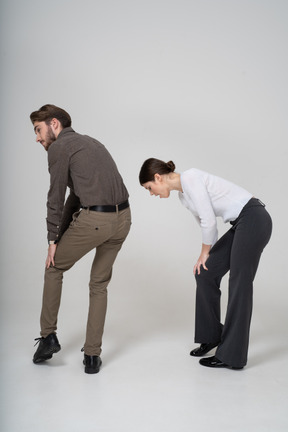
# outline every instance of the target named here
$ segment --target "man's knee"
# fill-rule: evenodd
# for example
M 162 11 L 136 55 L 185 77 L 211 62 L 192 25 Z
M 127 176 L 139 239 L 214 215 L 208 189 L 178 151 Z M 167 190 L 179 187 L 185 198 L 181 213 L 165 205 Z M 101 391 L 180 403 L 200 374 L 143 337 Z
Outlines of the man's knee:
M 101 282 L 96 283 L 94 282 L 90 282 L 89 287 L 90 296 L 97 296 L 106 297 L 107 295 L 107 288 L 109 281 L 105 281 L 100 283 Z

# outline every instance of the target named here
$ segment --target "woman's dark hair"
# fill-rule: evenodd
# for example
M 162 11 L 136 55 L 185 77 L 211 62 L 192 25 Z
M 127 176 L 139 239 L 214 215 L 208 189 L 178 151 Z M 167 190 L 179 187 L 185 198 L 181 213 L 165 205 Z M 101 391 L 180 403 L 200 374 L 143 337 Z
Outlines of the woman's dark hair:
M 34 122 L 38 121 L 40 122 L 44 121 L 48 125 L 53 118 L 56 118 L 61 124 L 63 128 L 70 127 L 72 122 L 71 119 L 70 115 L 64 110 L 54 105 L 48 104 L 47 104 L 43 106 L 37 111 L 32 112 L 30 116 L 31 121 L 34 125 Z
M 164 174 L 168 174 L 175 171 L 175 165 L 173 161 L 165 162 L 158 159 L 152 158 L 148 158 L 143 164 L 140 171 L 139 176 L 139 181 L 141 185 L 145 184 L 145 183 L 150 181 L 154 181 L 154 178 L 155 174 L 163 175 Z

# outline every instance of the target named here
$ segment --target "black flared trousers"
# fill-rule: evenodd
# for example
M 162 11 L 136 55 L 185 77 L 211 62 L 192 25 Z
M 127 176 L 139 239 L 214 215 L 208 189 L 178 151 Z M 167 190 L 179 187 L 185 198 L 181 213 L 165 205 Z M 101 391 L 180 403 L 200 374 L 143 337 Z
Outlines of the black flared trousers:
M 253 302 L 253 283 L 263 249 L 269 241 L 272 230 L 272 220 L 263 203 L 256 198 L 252 198 L 244 207 L 236 220 L 232 223 L 232 228 L 221 237 L 211 249 L 206 265 L 208 270 L 201 269 L 200 274 L 195 276 L 197 285 L 196 294 L 195 337 L 195 343 L 206 343 L 219 342 L 215 356 L 227 365 L 234 367 L 244 367 L 247 362 L 250 326 Z M 221 317 L 220 302 L 221 296 L 220 285 L 222 277 L 230 270 L 229 280 L 228 303 L 224 325 L 221 324 Z

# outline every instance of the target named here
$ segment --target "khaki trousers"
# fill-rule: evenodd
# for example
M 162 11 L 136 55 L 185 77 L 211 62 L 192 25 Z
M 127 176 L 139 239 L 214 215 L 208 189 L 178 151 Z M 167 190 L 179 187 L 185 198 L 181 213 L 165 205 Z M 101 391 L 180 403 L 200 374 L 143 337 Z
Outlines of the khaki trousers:
M 131 215 L 130 208 L 113 213 L 91 211 L 83 209 L 73 215 L 73 220 L 61 239 L 57 247 L 55 257 L 55 266 L 45 270 L 42 310 L 40 319 L 41 331 L 41 336 L 45 337 L 57 330 L 57 320 L 61 297 L 63 277 L 63 273 L 68 270 L 87 253 L 96 248 L 95 255 L 92 265 L 89 284 L 90 294 L 89 308 L 84 349 L 86 355 L 100 355 L 107 305 L 107 286 L 111 279 L 113 265 L 119 251 L 130 230 L 131 222 Z

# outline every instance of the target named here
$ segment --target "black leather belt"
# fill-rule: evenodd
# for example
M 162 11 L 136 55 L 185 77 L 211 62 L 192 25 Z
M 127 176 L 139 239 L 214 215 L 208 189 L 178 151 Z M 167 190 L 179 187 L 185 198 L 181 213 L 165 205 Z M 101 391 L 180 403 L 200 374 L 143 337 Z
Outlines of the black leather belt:
M 86 207 L 83 207 L 83 209 L 87 209 L 92 211 L 107 212 L 117 212 L 125 209 L 129 207 L 129 202 L 128 200 L 118 205 L 98 205 Z

